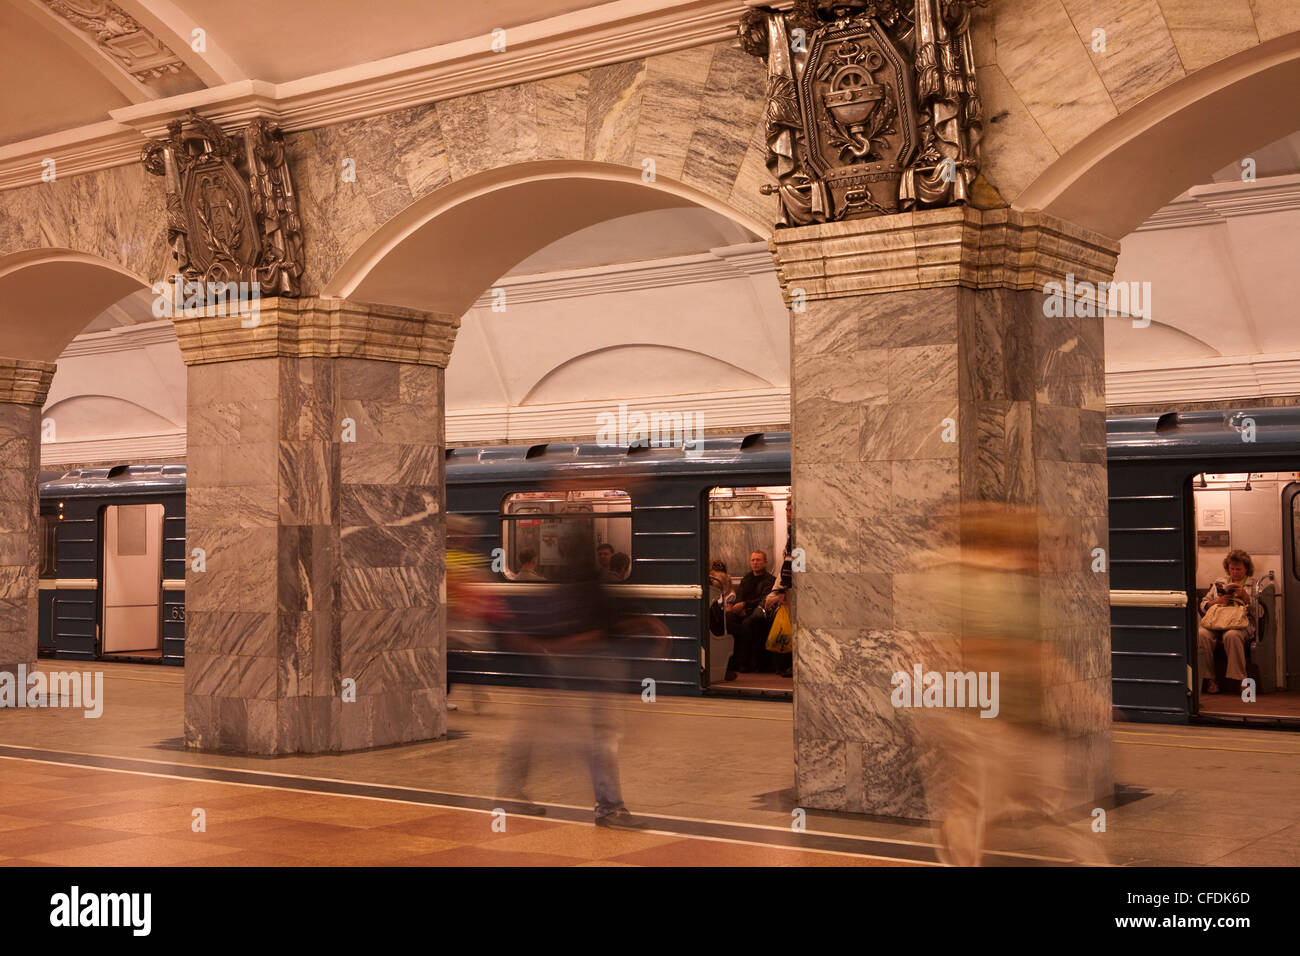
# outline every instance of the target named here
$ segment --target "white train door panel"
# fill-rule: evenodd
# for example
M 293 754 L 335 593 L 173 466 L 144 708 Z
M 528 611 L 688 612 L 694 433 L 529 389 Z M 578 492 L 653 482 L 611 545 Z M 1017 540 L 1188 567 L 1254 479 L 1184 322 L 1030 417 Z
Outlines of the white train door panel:
M 161 651 L 161 617 L 160 610 L 164 505 L 159 504 L 109 506 L 105 509 L 104 532 L 102 653 L 147 653 Z

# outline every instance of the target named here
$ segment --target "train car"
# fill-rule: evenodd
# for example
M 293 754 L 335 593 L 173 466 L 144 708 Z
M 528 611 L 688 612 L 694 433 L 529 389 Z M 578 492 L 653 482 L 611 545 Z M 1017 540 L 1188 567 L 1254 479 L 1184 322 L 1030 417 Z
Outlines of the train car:
M 39 653 L 75 661 L 113 659 L 181 665 L 184 660 L 185 587 L 185 465 L 121 465 L 113 467 L 77 469 L 41 484 L 40 502 L 39 595 Z
M 1116 713 L 1131 720 L 1182 723 L 1197 721 L 1292 726 L 1300 723 L 1300 579 L 1297 575 L 1300 480 L 1300 408 L 1182 412 L 1108 419 L 1108 453 L 1113 694 Z M 1197 638 L 1200 600 L 1231 551 L 1249 552 L 1258 584 L 1256 602 L 1259 617 L 1255 642 L 1247 649 L 1251 693 L 1243 693 L 1234 682 L 1219 695 L 1202 693 L 1207 680 L 1224 681 L 1225 661 L 1216 647 L 1211 675 L 1199 664 Z
M 578 654 L 548 655 L 545 661 L 512 645 L 504 634 L 450 630 L 449 668 L 453 682 L 639 690 L 646 678 L 654 680 L 657 694 L 700 694 L 705 688 L 789 696 L 789 680 L 714 681 L 727 662 L 713 659 L 727 652 L 709 637 L 706 625 L 709 561 L 724 553 L 736 579 L 747 569 L 748 549 L 757 544 L 770 556 L 785 542 L 783 501 L 789 496 L 790 447 L 788 434 L 761 433 L 704 439 L 697 449 L 637 447 L 625 448 L 566 443 L 451 449 L 447 458 L 447 509 L 477 523 L 477 548 L 503 578 L 491 591 L 505 599 L 547 586 L 524 578 L 525 556 L 540 578 L 561 563 L 565 550 L 580 549 L 590 556 L 603 544 L 628 558 L 628 573 L 610 575 L 609 590 L 626 611 L 654 618 L 667 627 L 668 634 L 633 633 L 617 641 L 627 677 L 611 682 L 601 661 Z
M 1300 604 L 1300 408 L 1111 417 L 1108 423 L 1112 672 L 1116 714 L 1132 721 L 1208 721 L 1300 726 L 1300 614 L 1284 613 Z M 662 694 L 746 692 L 786 697 L 791 685 L 777 679 L 724 682 L 726 646 L 708 634 L 708 563 L 721 557 L 738 580 L 751 549 L 765 550 L 774 570 L 786 536 L 783 502 L 790 493 L 790 435 L 759 433 L 706 439 L 699 448 L 615 448 L 563 442 L 447 450 L 447 511 L 476 523 L 470 544 L 497 573 L 488 590 L 504 599 L 535 592 L 566 549 L 608 545 L 607 553 L 627 556 L 628 571 L 609 586 L 623 604 L 660 621 L 668 633 L 634 634 L 621 643 L 629 686 L 651 677 Z M 115 657 L 180 664 L 184 656 L 184 465 L 82 469 L 41 485 L 41 654 L 80 659 Z M 1202 693 L 1208 676 L 1224 680 L 1224 654 L 1216 648 L 1213 675 L 1202 674 L 1197 645 L 1198 604 L 1229 550 L 1249 550 L 1257 566 L 1259 627 L 1247 655 L 1255 699 Z M 489 629 L 456 624 L 449 635 L 448 667 L 453 682 L 612 689 L 610 680 L 578 654 L 541 661 Z M 135 545 L 144 512 L 110 511 L 135 504 L 162 507 L 144 527 L 156 544 Z M 124 621 L 139 621 L 144 640 L 117 641 Z M 135 594 L 127 575 L 149 582 Z

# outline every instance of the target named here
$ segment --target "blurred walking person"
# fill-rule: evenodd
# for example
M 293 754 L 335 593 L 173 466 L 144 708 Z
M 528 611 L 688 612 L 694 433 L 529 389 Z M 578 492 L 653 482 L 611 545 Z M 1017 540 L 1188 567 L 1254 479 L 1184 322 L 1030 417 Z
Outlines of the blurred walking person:
M 586 661 L 586 677 L 599 677 L 611 682 L 627 681 L 626 667 L 617 652 L 619 624 L 607 591 L 600 584 L 597 570 L 577 557 L 569 561 L 548 587 L 517 597 L 513 603 L 515 625 L 512 640 L 530 653 L 543 655 L 551 682 L 562 689 L 585 690 L 566 677 L 562 657 L 569 656 Z M 619 767 L 619 750 L 622 732 L 618 696 L 587 693 L 577 702 L 584 718 L 577 731 L 585 740 L 586 755 L 595 801 L 595 821 L 598 826 L 625 829 L 639 829 L 645 826 L 628 811 L 623 800 Z M 546 809 L 530 800 L 524 792 L 540 735 L 557 727 L 539 724 L 536 712 L 519 716 L 499 769 L 498 793 L 523 805 L 518 812 L 544 814 Z

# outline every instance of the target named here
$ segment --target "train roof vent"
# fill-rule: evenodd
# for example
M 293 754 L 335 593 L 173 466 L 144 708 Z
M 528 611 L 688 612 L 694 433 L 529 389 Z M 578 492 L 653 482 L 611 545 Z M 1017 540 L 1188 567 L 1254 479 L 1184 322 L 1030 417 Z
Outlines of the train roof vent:
M 740 444 L 742 450 L 766 443 L 764 433 L 759 432 L 745 435 Z
M 105 477 L 111 480 L 120 477 L 128 472 L 130 466 L 126 465 L 117 465 L 109 468 Z
M 478 450 L 477 457 L 479 462 L 505 461 L 517 461 L 525 459 L 529 454 L 533 446 L 511 445 L 507 446 L 484 447 Z
M 530 445 L 525 455 L 525 459 L 530 459 L 538 457 L 545 454 L 548 448 L 548 443 Z
M 1167 412 L 1160 415 L 1156 423 L 1155 430 L 1158 434 L 1175 430 L 1179 424 L 1179 412 Z

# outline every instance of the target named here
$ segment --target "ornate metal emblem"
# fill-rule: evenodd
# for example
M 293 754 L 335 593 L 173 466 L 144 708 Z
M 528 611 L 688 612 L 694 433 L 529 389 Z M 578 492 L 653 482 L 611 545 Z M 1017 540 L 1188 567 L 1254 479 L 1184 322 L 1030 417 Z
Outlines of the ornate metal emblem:
M 186 133 L 180 120 L 169 123 L 167 140 L 150 141 L 143 150 L 142 161 L 149 172 L 166 178 L 168 234 L 181 275 L 202 283 L 258 282 L 263 295 L 298 296 L 302 262 L 302 229 L 285 153 L 281 129 L 259 118 L 245 128 L 239 138 L 225 134 L 217 125 L 191 111 L 188 117 L 193 129 Z
M 790 226 L 887 214 L 916 207 L 964 203 L 978 171 L 982 122 L 969 29 L 971 6 L 982 6 L 985 0 L 797 0 L 789 13 L 755 7 L 744 14 L 739 29 L 743 49 L 766 60 L 769 75 L 766 129 L 769 168 L 778 184 L 763 186 L 764 193 L 780 195 L 783 216 L 778 225 Z

